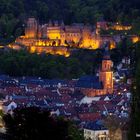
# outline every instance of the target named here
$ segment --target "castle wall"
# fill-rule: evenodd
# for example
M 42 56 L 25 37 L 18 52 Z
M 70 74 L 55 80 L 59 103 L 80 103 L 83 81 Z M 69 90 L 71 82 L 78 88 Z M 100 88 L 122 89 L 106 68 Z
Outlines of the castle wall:
M 36 53 L 34 52 L 41 53 L 43 52 L 46 53 L 52 54 L 55 55 L 53 54 L 58 55 L 62 55 L 66 57 L 70 56 L 70 51 L 66 48 L 62 47 L 64 48 L 49 47 L 39 46 L 32 46 L 28 48 L 31 53 Z
M 84 46 L 88 48 L 88 47 L 92 47 L 93 43 L 92 45 L 92 33 L 90 28 L 86 27 L 84 27 L 82 33 L 82 46 Z
M 31 38 L 29 39 L 33 38 L 33 39 L 37 37 L 37 33 L 38 27 L 37 21 L 33 18 L 29 18 L 27 22 L 27 27 L 25 29 L 25 38 Z
M 47 34 L 46 32 L 48 38 L 51 39 L 60 39 L 61 37 L 61 29 L 58 25 L 58 27 L 47 27 L 47 32 L 46 30 Z
M 86 26 L 78 24 L 74 24 L 71 26 L 66 26 L 63 24 L 59 25 L 56 21 L 54 25 L 52 22 L 47 23 L 49 24 L 39 25 L 37 22 L 34 18 L 29 18 L 27 22 L 27 25 L 25 29 L 25 36 L 20 36 L 22 37 L 17 38 L 15 42 L 24 46 L 29 46 L 27 47 L 36 46 L 45 46 L 43 47 L 50 46 L 61 46 L 65 47 L 70 46 L 78 48 L 97 49 L 103 46 L 104 43 L 109 41 L 110 42 L 111 42 L 110 48 L 115 48 L 115 43 L 112 37 L 110 36 L 104 36 L 96 35 L 94 30 L 93 32 L 91 26 Z M 104 23 L 102 26 L 105 27 Z
M 65 31 L 64 29 L 65 35 L 65 39 L 68 43 L 69 42 L 79 43 L 82 37 L 82 36 L 81 32 L 82 34 L 80 27 L 69 26 L 65 26 Z

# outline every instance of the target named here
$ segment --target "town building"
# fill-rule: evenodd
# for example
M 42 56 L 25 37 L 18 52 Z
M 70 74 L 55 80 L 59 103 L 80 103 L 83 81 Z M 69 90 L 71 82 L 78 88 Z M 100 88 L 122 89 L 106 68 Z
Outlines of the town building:
M 109 140 L 109 130 L 102 125 L 100 124 L 95 123 L 97 122 L 91 122 L 90 124 L 90 122 L 85 126 L 84 131 L 84 136 L 85 140 L 90 140 L 88 139 L 93 140 Z

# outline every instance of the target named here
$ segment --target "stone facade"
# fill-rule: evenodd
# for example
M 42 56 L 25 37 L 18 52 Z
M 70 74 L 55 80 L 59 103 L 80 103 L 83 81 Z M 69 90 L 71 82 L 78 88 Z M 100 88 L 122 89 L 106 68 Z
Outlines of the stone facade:
M 21 45 L 22 45 L 33 48 L 33 47 L 35 48 L 29 51 L 38 51 L 38 48 L 36 47 L 45 47 L 46 50 L 48 46 L 56 46 L 54 47 L 61 46 L 66 47 L 68 46 L 76 48 L 99 49 L 98 48 L 102 47 L 105 42 L 110 42 L 110 48 L 115 48 L 115 40 L 110 36 L 100 36 L 100 35 L 96 33 L 96 28 L 93 26 L 85 25 L 80 23 L 80 24 L 75 23 L 71 25 L 64 25 L 64 23 L 62 22 L 52 22 L 50 21 L 49 23 L 42 25 L 39 24 L 35 18 L 30 18 L 27 20 L 27 24 L 25 30 L 25 35 L 23 36 L 18 37 L 15 42 Z M 103 23 L 98 23 L 98 29 L 101 28 L 105 26 L 106 27 Z M 14 46 L 12 43 L 11 48 L 12 48 Z M 43 48 L 42 51 L 44 50 Z
M 84 129 L 84 136 L 85 140 L 109 140 L 109 130 L 96 130 Z

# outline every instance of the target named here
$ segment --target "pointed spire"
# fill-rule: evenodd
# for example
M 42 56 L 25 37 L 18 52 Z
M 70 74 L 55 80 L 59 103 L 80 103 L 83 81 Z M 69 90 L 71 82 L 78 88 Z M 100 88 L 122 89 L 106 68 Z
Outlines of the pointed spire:
M 64 24 L 64 21 L 62 19 L 61 21 L 61 25 L 63 28 Z
M 104 50 L 103 59 L 106 60 L 110 60 L 109 45 L 110 43 L 108 41 L 106 44 L 105 42 Z
M 54 20 L 54 25 L 57 26 L 59 25 L 57 19 L 55 22 Z
M 53 26 L 52 22 L 53 21 L 49 20 L 49 25 L 50 27 Z

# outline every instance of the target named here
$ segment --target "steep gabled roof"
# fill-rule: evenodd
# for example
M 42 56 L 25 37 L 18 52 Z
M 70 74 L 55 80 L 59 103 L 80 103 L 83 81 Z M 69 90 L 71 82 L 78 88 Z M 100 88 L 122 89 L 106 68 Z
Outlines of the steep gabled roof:
M 84 128 L 87 129 L 96 131 L 101 130 L 107 130 L 109 129 L 105 128 L 106 127 L 100 124 L 96 123 L 96 121 L 94 122 L 90 122 L 86 124 Z
M 99 81 L 99 77 L 95 76 L 85 76 L 81 77 L 78 81 L 76 85 L 76 87 L 87 88 L 99 89 L 103 89 L 102 83 Z

